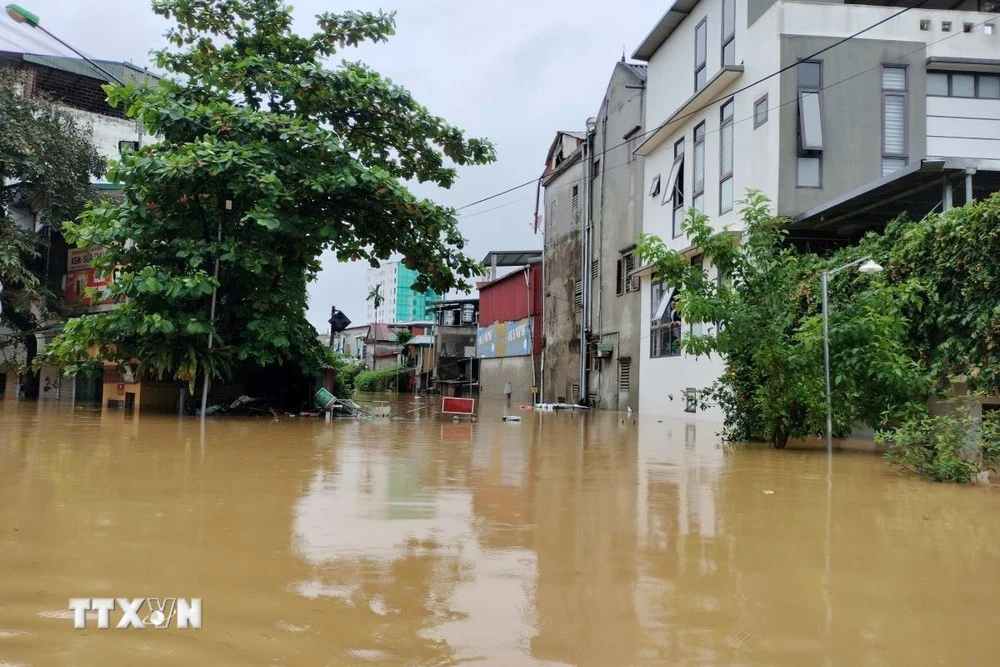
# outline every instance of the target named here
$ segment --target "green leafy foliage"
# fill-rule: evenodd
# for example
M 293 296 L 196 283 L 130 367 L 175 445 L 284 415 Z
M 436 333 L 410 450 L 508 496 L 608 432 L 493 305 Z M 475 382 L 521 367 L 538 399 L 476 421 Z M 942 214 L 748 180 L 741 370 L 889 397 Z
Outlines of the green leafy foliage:
M 934 213 L 917 222 L 902 218 L 889 224 L 883 235 L 869 235 L 858 250 L 874 257 L 885 266 L 888 280 L 905 290 L 907 297 L 901 304 L 908 325 L 908 337 L 919 358 L 929 369 L 939 389 L 947 389 L 952 379 L 961 375 L 972 389 L 992 393 L 1000 390 L 1000 299 L 997 295 L 1000 283 L 1000 195 L 995 194 L 988 198 L 940 213 Z
M 33 228 L 18 226 L 10 215 L 13 208 L 37 215 L 42 224 L 59 225 L 62 221 L 75 218 L 94 194 L 90 187 L 91 178 L 103 175 L 106 165 L 93 146 L 91 128 L 82 125 L 65 110 L 38 96 L 24 97 L 24 75 L 12 69 L 0 69 L 0 281 L 5 287 L 1 294 L 4 322 L 22 330 L 33 329 L 47 312 L 58 309 L 59 301 L 50 287 L 41 282 L 35 262 L 40 256 L 38 238 Z
M 414 196 L 403 182 L 413 180 L 449 187 L 457 177 L 457 166 L 482 164 L 494 160 L 494 148 L 485 140 L 471 139 L 424 108 L 405 90 L 360 63 L 326 64 L 338 51 L 363 41 L 382 42 L 395 32 L 393 15 L 356 12 L 319 15 L 314 35 L 295 34 L 292 9 L 281 0 L 153 0 L 154 12 L 176 22 L 167 35 L 171 48 L 157 53 L 157 64 L 171 75 L 156 87 L 106 86 L 109 103 L 123 108 L 161 140 L 123 157 L 110 174 L 125 188 L 123 202 L 92 207 L 65 232 L 76 244 L 108 246 L 100 265 L 126 267 L 111 291 L 123 304 L 114 311 L 81 318 L 45 349 L 50 360 L 67 365 L 92 349 L 111 360 L 138 357 L 155 373 L 193 382 L 200 372 L 223 378 L 239 365 L 271 366 L 297 361 L 305 374 L 318 374 L 325 359 L 315 331 L 305 318 L 307 284 L 319 273 L 321 253 L 333 250 L 342 260 L 364 260 L 374 266 L 398 253 L 408 267 L 420 271 L 415 289 L 463 289 L 481 267 L 464 254 L 455 211 Z M 218 287 L 218 318 L 209 317 L 209 297 Z M 215 348 L 206 350 L 206 332 L 214 333 Z M 214 261 L 219 260 L 219 280 L 214 277 Z
M 358 375 L 365 370 L 362 362 L 345 357 L 331 349 L 327 348 L 326 353 L 327 362 L 335 371 L 335 380 L 332 394 L 339 398 L 348 398 L 352 396 L 355 389 L 355 381 Z
M 790 438 L 824 433 L 826 420 L 820 278 L 820 273 L 849 261 L 850 249 L 826 259 L 796 252 L 785 243 L 784 221 L 771 215 L 766 197 L 752 190 L 740 204 L 745 231 L 742 235 L 712 229 L 706 216 L 692 209 L 681 226 L 691 243 L 708 257 L 722 279 L 666 247 L 660 239 L 646 235 L 640 242 L 640 254 L 675 291 L 678 308 L 685 321 L 711 323 L 712 332 L 682 338 L 683 352 L 696 356 L 720 354 L 726 362 L 721 379 L 700 393 L 703 403 L 720 405 L 725 417 L 724 436 L 730 440 L 765 440 L 783 449 Z M 900 311 L 900 289 L 881 277 L 861 276 L 831 296 L 830 339 L 834 427 L 842 435 L 861 423 L 881 425 L 919 411 L 927 393 L 927 382 L 918 362 L 910 357 L 906 342 L 907 324 Z
M 995 471 L 1000 460 L 1000 414 L 988 413 L 981 418 L 975 417 L 966 403 L 953 400 L 945 414 L 910 419 L 897 428 L 876 433 L 876 441 L 888 447 L 887 458 L 894 465 L 937 482 L 968 483 L 979 473 L 989 470 Z
M 355 387 L 358 391 L 369 392 L 384 391 L 391 388 L 398 376 L 407 372 L 406 368 L 400 365 L 395 365 L 390 367 L 373 371 L 369 370 L 364 371 L 358 374 L 355 379 Z

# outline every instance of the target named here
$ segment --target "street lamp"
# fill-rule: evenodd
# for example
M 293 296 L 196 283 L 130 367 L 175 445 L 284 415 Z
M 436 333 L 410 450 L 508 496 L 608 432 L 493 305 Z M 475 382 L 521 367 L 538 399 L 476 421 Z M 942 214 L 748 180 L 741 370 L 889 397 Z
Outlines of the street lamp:
M 826 402 L 827 411 L 826 422 L 826 432 L 828 453 L 832 453 L 832 404 L 830 374 L 829 329 L 828 283 L 830 277 L 845 270 L 858 266 L 858 270 L 865 274 L 873 274 L 881 272 L 884 268 L 869 257 L 865 257 L 832 270 L 823 270 L 822 275 L 822 305 L 824 352 Z
M 8 16 L 14 21 L 20 24 L 24 24 L 41 31 L 80 57 L 105 76 L 110 80 L 125 86 L 125 82 L 113 75 L 73 47 L 52 33 L 41 26 L 39 17 L 16 4 L 8 4 L 5 9 Z

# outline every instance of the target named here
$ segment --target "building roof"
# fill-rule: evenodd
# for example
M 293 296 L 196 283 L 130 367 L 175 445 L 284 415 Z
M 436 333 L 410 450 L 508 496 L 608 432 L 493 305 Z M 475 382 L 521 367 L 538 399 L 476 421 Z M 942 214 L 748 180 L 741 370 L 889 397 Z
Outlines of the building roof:
M 482 263 L 488 267 L 494 266 L 494 262 L 497 267 L 517 267 L 535 263 L 542 261 L 542 250 L 530 250 L 526 251 L 492 251 L 487 254 Z
M 431 335 L 424 334 L 416 336 L 406 343 L 409 346 L 434 346 L 435 342 L 435 337 Z
M 469 297 L 471 298 L 452 299 L 437 301 L 430 305 L 428 309 L 438 310 L 469 304 L 478 304 L 479 300 L 478 297 Z
M 5 51 L 0 53 L 0 57 L 19 59 L 25 62 L 50 68 L 76 75 L 94 79 L 103 82 L 107 80 L 105 75 L 81 58 L 54 56 Z M 92 59 L 94 63 L 116 77 L 128 83 L 133 82 L 152 82 L 159 81 L 161 77 L 145 69 L 128 62 Z
M 644 64 L 624 62 L 620 62 L 618 65 L 633 74 L 637 78 L 643 81 L 647 80 L 648 71 L 648 67 Z
M 395 341 L 396 332 L 408 330 L 405 327 L 383 323 L 375 323 L 368 325 L 368 330 L 367 339 L 375 341 Z
M 636 60 L 648 62 L 653 55 L 657 51 L 695 7 L 700 0 L 674 0 L 670 7 L 652 30 L 641 43 L 631 57 Z
M 485 282 L 481 282 L 476 285 L 481 294 L 485 290 L 495 287 L 509 280 L 515 279 L 524 280 L 524 270 L 515 270 L 493 280 Z M 542 262 L 539 261 L 532 264 L 538 264 Z

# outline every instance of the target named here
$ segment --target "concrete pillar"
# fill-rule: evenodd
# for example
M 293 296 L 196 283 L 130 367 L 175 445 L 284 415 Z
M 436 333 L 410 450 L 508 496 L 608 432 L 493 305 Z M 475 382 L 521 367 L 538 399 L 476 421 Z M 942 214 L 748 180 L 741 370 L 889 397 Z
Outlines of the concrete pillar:
M 943 198 L 942 211 L 950 210 L 953 206 L 953 190 L 952 185 L 949 179 L 946 176 L 943 181 Z

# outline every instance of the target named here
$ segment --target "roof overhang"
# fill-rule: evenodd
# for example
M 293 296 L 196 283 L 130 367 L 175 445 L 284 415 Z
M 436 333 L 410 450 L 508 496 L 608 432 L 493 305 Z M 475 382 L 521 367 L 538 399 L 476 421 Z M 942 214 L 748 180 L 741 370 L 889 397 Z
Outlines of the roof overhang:
M 975 58 L 931 56 L 926 59 L 926 64 L 929 69 L 936 70 L 970 71 L 979 72 L 1000 72 L 1000 59 L 988 58 Z
M 648 62 L 656 52 L 697 5 L 699 0 L 675 0 L 671 6 L 652 30 L 641 43 L 632 56 L 634 60 Z
M 717 98 L 732 84 L 741 76 L 744 70 L 743 66 L 729 65 L 722 68 L 710 79 L 702 89 L 693 95 L 685 102 L 640 145 L 634 154 L 642 156 L 648 156 L 682 126 L 683 121 L 687 120 L 695 111 L 712 104 L 714 100 L 720 102 Z
M 531 250 L 529 251 L 492 251 L 487 254 L 482 263 L 488 267 L 496 266 L 499 267 L 518 267 L 541 262 L 542 258 L 542 250 Z
M 1000 164 L 996 161 L 984 161 L 964 159 L 938 159 L 930 158 L 915 163 L 818 206 L 794 216 L 788 226 L 791 236 L 810 235 L 828 237 L 832 240 L 857 238 L 869 231 L 882 230 L 887 223 L 904 213 L 914 220 L 919 220 L 940 207 L 943 201 L 945 184 L 955 185 L 971 173 L 974 199 L 984 198 L 1000 190 Z M 956 187 L 955 201 L 964 201 L 964 193 Z

